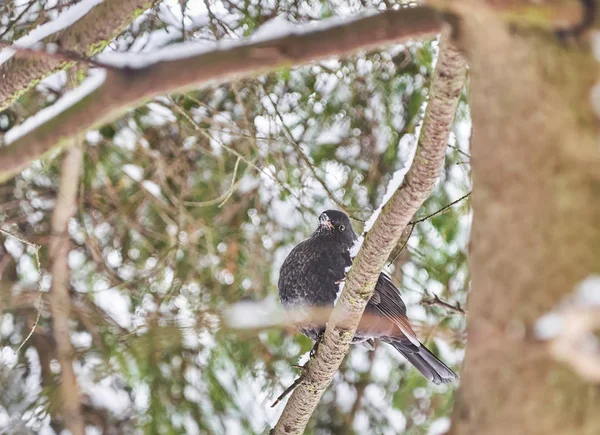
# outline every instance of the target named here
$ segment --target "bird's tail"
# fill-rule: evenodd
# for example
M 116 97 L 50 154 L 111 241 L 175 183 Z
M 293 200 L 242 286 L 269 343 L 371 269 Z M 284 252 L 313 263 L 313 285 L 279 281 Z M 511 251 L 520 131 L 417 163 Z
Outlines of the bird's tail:
M 422 344 L 414 350 L 409 347 L 404 345 L 399 341 L 394 341 L 390 343 L 397 350 L 427 379 L 436 384 L 452 382 L 454 380 L 458 379 L 458 376 L 446 365 Z

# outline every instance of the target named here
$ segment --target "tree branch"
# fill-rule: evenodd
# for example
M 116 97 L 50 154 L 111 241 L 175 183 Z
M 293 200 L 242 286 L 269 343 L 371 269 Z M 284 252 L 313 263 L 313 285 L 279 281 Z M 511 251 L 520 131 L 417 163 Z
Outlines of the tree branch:
M 73 56 L 79 55 L 84 58 L 94 55 L 100 51 L 117 36 L 138 16 L 153 4 L 155 0 L 105 0 L 68 28 L 58 33 L 51 35 L 43 40 L 43 44 L 54 43 L 59 47 L 61 53 L 69 53 Z M 4 110 L 25 92 L 41 80 L 53 73 L 71 66 L 74 62 L 47 56 L 32 57 L 31 53 L 23 53 L 17 52 L 11 59 L 0 65 L 0 77 L 2 77 L 2 86 L 0 86 L 0 111 Z
M 448 42 L 444 35 L 440 44 L 440 52 L 431 85 L 429 101 L 414 162 L 401 185 L 384 207 L 373 227 L 368 233 L 348 275 L 345 287 L 333 311 L 315 358 L 310 360 L 304 373 L 304 379 L 291 396 L 273 432 L 277 434 L 302 434 L 309 419 L 347 352 L 367 302 L 371 296 L 380 272 L 407 224 L 435 186 L 444 160 L 449 135 L 464 82 L 466 69 L 464 59 Z
M 340 23 L 324 21 L 320 26 L 297 30 L 290 35 L 259 41 L 226 41 L 228 46 L 213 51 L 190 54 L 186 57 L 173 60 L 163 60 L 139 69 L 108 70 L 106 79 L 102 85 L 48 121 L 22 136 L 7 146 L 0 148 L 0 182 L 5 180 L 58 146 L 67 145 L 76 134 L 115 119 L 126 109 L 157 95 L 222 82 L 236 78 L 253 75 L 278 67 L 298 65 L 333 56 L 347 55 L 362 49 L 367 49 L 417 38 L 432 38 L 441 31 L 443 22 L 442 15 L 431 8 L 417 7 L 382 13 Z M 173 47 L 168 47 L 168 53 L 173 53 Z
M 85 425 L 81 410 L 80 392 L 73 366 L 73 349 L 69 324 L 71 305 L 69 293 L 69 278 L 68 257 L 70 246 L 68 232 L 68 223 L 76 209 L 77 190 L 82 161 L 82 151 L 79 146 L 70 148 L 63 161 L 61 171 L 61 177 L 59 191 L 51 222 L 53 236 L 51 238 L 49 251 L 51 260 L 52 286 L 49 296 L 50 307 L 53 323 L 53 334 L 56 342 L 58 359 L 61 369 L 60 393 L 62 405 L 61 414 L 66 426 L 73 435 L 83 435 L 85 431 Z

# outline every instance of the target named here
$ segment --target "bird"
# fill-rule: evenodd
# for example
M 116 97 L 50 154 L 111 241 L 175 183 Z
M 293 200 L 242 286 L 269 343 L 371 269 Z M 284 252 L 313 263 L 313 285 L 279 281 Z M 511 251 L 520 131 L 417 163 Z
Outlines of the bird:
M 352 227 L 349 217 L 345 213 L 335 210 L 327 210 L 320 214 L 318 227 L 311 236 L 294 247 L 281 265 L 278 283 L 280 302 L 285 310 L 299 310 L 311 308 L 333 307 L 348 268 L 352 265 L 351 249 L 358 238 Z M 457 375 L 445 364 L 420 342 L 407 317 L 406 306 L 401 297 L 400 292 L 385 273 L 381 272 L 371 297 L 366 306 L 365 311 L 352 342 L 359 343 L 372 350 L 375 337 L 391 345 L 427 379 L 436 384 L 447 383 L 458 379 Z M 326 326 L 307 323 L 296 325 L 300 332 L 315 341 L 316 348 Z

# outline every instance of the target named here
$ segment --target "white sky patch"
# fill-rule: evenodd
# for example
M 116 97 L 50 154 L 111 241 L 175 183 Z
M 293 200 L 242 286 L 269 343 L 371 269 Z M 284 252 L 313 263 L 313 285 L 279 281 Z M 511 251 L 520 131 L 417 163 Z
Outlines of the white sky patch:
M 65 9 L 57 18 L 37 27 L 24 36 L 15 41 L 13 45 L 17 47 L 26 48 L 31 47 L 38 42 L 47 37 L 63 29 L 72 25 L 84 16 L 93 8 L 104 0 L 84 0 L 76 4 Z M 15 54 L 15 50 L 9 49 L 5 49 L 0 52 L 0 65 L 7 61 Z
M 84 80 L 80 86 L 64 95 L 52 105 L 40 111 L 27 119 L 21 124 L 14 127 L 7 132 L 4 137 L 5 144 L 10 144 L 36 128 L 52 119 L 72 106 L 100 87 L 104 82 L 106 78 L 106 71 L 102 70 L 92 70 L 88 78 Z

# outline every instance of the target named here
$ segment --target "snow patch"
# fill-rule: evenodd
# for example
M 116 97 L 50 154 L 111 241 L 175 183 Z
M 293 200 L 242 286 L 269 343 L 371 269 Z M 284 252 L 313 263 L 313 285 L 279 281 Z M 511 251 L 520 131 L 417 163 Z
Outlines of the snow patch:
M 280 38 L 294 34 L 295 29 L 299 27 L 290 22 L 282 15 L 281 15 L 267 21 L 250 37 L 253 42 L 258 42 L 270 39 Z
M 28 118 L 21 124 L 14 127 L 7 132 L 4 137 L 5 144 L 10 144 L 65 111 L 100 87 L 104 82 L 106 78 L 106 71 L 102 70 L 93 70 L 87 79 L 85 79 L 81 85 L 72 91 L 68 92 L 51 106 L 43 109 L 34 115 Z
M 139 166 L 131 164 L 125 164 L 122 168 L 123 172 L 126 174 L 135 181 L 138 182 L 142 181 L 143 177 L 143 169 Z
M 13 46 L 21 48 L 30 48 L 43 39 L 72 25 L 88 13 L 93 8 L 104 0 L 84 0 L 66 9 L 57 18 L 37 27 L 27 34 L 14 42 Z M 0 66 L 12 57 L 17 51 L 12 49 L 4 49 L 0 54 Z

